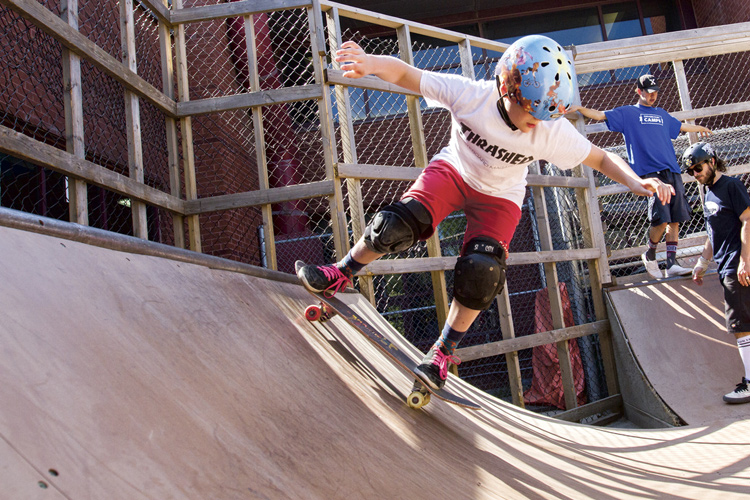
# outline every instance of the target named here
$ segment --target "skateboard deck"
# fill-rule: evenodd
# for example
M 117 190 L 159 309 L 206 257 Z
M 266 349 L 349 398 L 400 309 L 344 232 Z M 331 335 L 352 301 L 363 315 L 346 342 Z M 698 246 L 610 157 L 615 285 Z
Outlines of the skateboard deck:
M 442 400 L 466 408 L 480 410 L 480 406 L 451 392 L 446 388 L 435 390 L 422 381 L 415 372 L 416 362 L 394 344 L 388 336 L 382 333 L 362 318 L 345 303 L 336 297 L 327 297 L 319 293 L 309 292 L 321 302 L 319 306 L 311 305 L 305 311 L 305 316 L 308 321 L 325 321 L 337 314 L 353 327 L 384 353 L 397 365 L 416 378 L 412 391 L 407 399 L 407 404 L 413 408 L 419 408 L 427 404 L 430 400 L 430 394 Z

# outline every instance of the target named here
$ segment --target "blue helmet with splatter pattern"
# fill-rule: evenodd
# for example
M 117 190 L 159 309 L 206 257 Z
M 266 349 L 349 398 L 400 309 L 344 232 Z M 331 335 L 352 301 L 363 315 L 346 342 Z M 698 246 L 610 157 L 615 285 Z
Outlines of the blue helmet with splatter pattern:
M 518 40 L 508 47 L 496 67 L 495 72 L 496 79 L 501 96 L 507 95 L 538 120 L 553 120 L 563 115 L 573 102 L 575 91 L 575 72 L 574 67 L 567 54 L 559 44 L 546 36 L 538 35 L 529 35 Z

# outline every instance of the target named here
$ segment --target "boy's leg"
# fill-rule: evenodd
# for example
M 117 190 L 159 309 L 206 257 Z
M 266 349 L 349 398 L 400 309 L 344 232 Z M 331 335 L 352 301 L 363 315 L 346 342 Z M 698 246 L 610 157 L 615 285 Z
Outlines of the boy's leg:
M 656 258 L 656 248 L 666 230 L 667 224 L 663 223 L 655 226 L 650 226 L 647 237 L 648 241 L 648 248 L 646 252 L 641 255 L 641 259 L 647 271 L 653 278 L 658 279 L 662 277 Z

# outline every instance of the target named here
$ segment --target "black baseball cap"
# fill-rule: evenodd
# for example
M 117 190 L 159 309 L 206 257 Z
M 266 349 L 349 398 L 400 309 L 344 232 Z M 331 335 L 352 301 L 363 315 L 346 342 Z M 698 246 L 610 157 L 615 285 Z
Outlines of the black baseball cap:
M 656 92 L 660 90 L 655 77 L 649 74 L 644 74 L 638 78 L 637 87 L 650 93 Z

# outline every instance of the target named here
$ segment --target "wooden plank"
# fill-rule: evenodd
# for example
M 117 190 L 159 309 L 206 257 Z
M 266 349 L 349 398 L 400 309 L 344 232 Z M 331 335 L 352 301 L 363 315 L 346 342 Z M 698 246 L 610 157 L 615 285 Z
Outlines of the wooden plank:
M 457 257 L 453 257 L 397 259 L 382 259 L 370 264 L 363 270 L 362 274 L 379 275 L 426 272 L 438 270 L 449 270 L 454 269 Z M 550 262 L 563 262 L 573 260 L 591 260 L 597 258 L 600 254 L 600 249 L 581 249 L 511 253 L 507 260 L 507 265 L 526 265 Z
M 325 0 L 321 0 L 320 3 L 323 8 L 327 8 L 338 7 L 340 16 L 368 23 L 395 29 L 405 25 L 409 27 L 410 32 L 442 40 L 458 43 L 465 39 L 469 40 L 472 46 L 499 52 L 503 52 L 510 45 L 478 37 L 462 34 L 452 31 L 414 22 L 410 22 L 402 19 L 357 8 L 346 6 L 333 2 Z
M 3 3 L 23 17 L 29 20 L 39 28 L 61 42 L 67 48 L 82 57 L 89 59 L 91 63 L 118 81 L 129 90 L 148 100 L 159 109 L 170 116 L 174 117 L 176 112 L 175 103 L 123 64 L 62 20 L 58 18 L 48 9 L 35 0 L 3 0 Z
M 334 180 L 327 180 L 298 185 L 266 189 L 257 191 L 230 194 L 184 201 L 184 214 L 188 216 L 226 210 L 307 199 L 317 197 L 332 196 Z
M 259 188 L 262 192 L 267 191 L 270 187 L 266 150 L 263 116 L 263 111 L 261 107 L 253 107 L 251 112 L 253 125 L 256 160 L 259 183 Z M 243 20 L 245 33 L 245 39 L 250 90 L 254 92 L 260 91 L 258 61 L 258 56 L 253 16 L 245 16 Z M 269 204 L 261 205 L 261 212 L 264 230 L 262 235 L 267 267 L 274 270 L 278 269 L 272 206 Z
M 599 42 L 574 47 L 575 64 L 578 74 L 687 59 L 747 51 L 750 43 L 750 23 L 738 23 L 724 26 L 704 28 L 637 37 L 608 42 Z
M 144 183 L 144 171 L 140 113 L 140 105 L 138 96 L 126 89 L 124 93 L 125 108 L 129 174 L 131 178 L 140 183 Z M 133 11 L 134 7 L 133 0 L 119 0 L 121 45 L 123 61 L 131 71 L 137 72 L 135 31 Z M 146 207 L 141 201 L 131 201 L 131 209 L 133 229 L 133 236 L 148 240 L 148 231 Z
M 609 261 L 631 259 L 639 256 L 649 248 L 645 245 L 641 245 L 641 246 L 611 251 L 609 258 Z M 704 232 L 704 235 L 680 239 L 679 244 L 682 249 L 694 246 L 702 246 L 705 242 L 706 237 Z M 662 242 L 657 247 L 657 252 L 666 251 L 666 243 Z M 696 254 L 700 253 L 700 249 Z
M 168 6 L 160 0 L 139 0 L 139 2 L 149 9 L 151 13 L 155 15 L 159 23 L 163 24 L 170 28 L 172 27 L 171 16 L 171 12 Z
M 177 123 L 173 117 L 165 116 L 165 123 L 166 140 L 167 146 L 170 193 L 177 198 L 181 198 L 182 192 L 181 188 L 179 146 Z M 158 29 L 159 35 L 162 75 L 162 90 L 168 98 L 175 100 L 175 71 L 173 62 L 172 37 L 169 24 L 160 20 Z M 172 224 L 174 235 L 174 245 L 179 248 L 186 248 L 184 216 L 172 213 Z M 170 0 L 161 0 L 165 7 Z
M 209 98 L 191 101 L 180 102 L 176 103 L 176 115 L 180 117 L 189 116 L 195 116 L 226 111 L 259 107 L 304 100 L 317 100 L 322 98 L 322 88 L 318 85 L 302 85 L 304 86 L 276 89 L 260 90 L 234 95 Z
M 85 143 L 84 136 L 81 61 L 78 55 L 63 46 L 62 51 L 63 81 L 64 85 L 63 94 L 65 122 L 66 150 L 77 158 L 85 159 Z M 68 184 L 69 194 L 69 220 L 78 224 L 89 225 L 87 185 L 79 179 L 70 178 Z M 61 16 L 73 29 L 78 30 L 78 0 L 62 0 L 60 5 L 61 9 Z
M 49 145 L 40 142 L 6 127 L 0 125 L 0 151 L 31 163 L 87 182 L 134 199 L 174 212 L 183 213 L 184 209 L 183 202 L 177 198 L 117 173 Z
M 394 180 L 409 181 L 415 180 L 422 173 L 422 168 L 414 167 L 406 167 L 364 164 L 339 163 L 337 166 L 339 176 L 363 179 Z M 574 188 L 584 188 L 589 186 L 588 179 L 581 177 L 575 177 L 529 174 L 527 177 L 527 185 L 532 186 Z
M 180 118 L 180 128 L 182 140 L 182 151 L 185 198 L 187 202 L 197 199 L 197 189 L 193 135 L 191 117 L 184 116 Z M 178 102 L 186 102 L 190 100 L 185 29 L 184 25 L 179 25 L 174 28 L 174 43 L 177 68 L 176 75 Z M 194 215 L 186 218 L 188 231 L 187 248 L 200 253 L 202 248 L 199 217 Z M 172 0 L 173 9 L 182 9 L 182 0 Z
M 312 59 L 315 82 L 322 90 L 322 96 L 318 101 L 319 118 L 321 125 L 322 146 L 325 165 L 326 179 L 333 181 L 333 192 L 329 199 L 329 203 L 334 246 L 337 258 L 342 259 L 347 253 L 349 249 L 349 239 L 348 228 L 343 200 L 343 192 L 341 183 L 335 172 L 335 164 L 337 160 L 335 131 L 333 121 L 333 113 L 330 93 L 325 79 L 324 70 L 326 63 L 326 55 L 323 48 L 325 43 L 322 26 L 323 16 L 319 1 L 314 0 L 312 6 L 307 9 L 310 38 L 310 44 L 313 50 L 313 55 Z
M 170 17 L 171 23 L 177 25 L 236 17 L 240 17 L 276 11 L 310 7 L 313 3 L 308 0 L 243 0 L 241 1 L 196 7 L 184 8 L 174 8 Z
M 587 417 L 608 411 L 612 411 L 618 414 L 618 418 L 623 412 L 623 400 L 621 394 L 616 394 L 597 401 L 583 405 L 574 409 L 570 410 L 554 415 L 555 419 L 573 422 L 578 422 Z
M 455 351 L 462 361 L 467 361 L 519 351 L 526 349 L 573 339 L 595 334 L 602 334 L 611 330 L 608 320 L 603 320 L 590 323 L 538 333 L 521 337 L 517 337 L 475 346 L 460 348 Z
M 523 382 L 520 367 L 520 363 L 517 350 L 505 353 L 506 363 L 508 368 L 509 386 L 513 403 L 517 406 L 524 408 L 525 406 L 523 394 Z M 511 340 L 516 338 L 512 317 L 512 313 L 507 283 L 496 299 L 501 330 L 503 340 Z
M 391 83 L 385 81 L 375 76 L 367 75 L 356 79 L 344 77 L 341 69 L 325 69 L 325 80 L 327 84 L 340 85 L 351 87 L 395 93 L 414 96 L 420 96 L 421 94 L 413 92 Z

